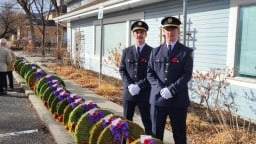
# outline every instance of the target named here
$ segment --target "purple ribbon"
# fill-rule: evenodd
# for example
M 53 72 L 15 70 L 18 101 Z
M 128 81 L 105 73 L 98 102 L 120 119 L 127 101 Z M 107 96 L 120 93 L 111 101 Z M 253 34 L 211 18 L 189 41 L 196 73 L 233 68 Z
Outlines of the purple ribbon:
M 122 138 L 127 138 L 129 134 L 128 130 L 129 130 L 128 124 L 127 121 L 124 121 L 120 120 L 120 122 L 116 125 L 112 125 L 110 126 L 110 130 L 114 139 L 114 142 L 118 142 L 117 141 L 121 142 L 122 140 Z
M 47 75 L 45 79 L 46 82 L 48 83 L 53 80 L 54 80 L 54 77 L 51 75 Z
M 32 69 L 36 69 L 36 65 L 34 64 L 30 64 L 30 68 Z
M 74 99 L 73 102 L 70 103 L 70 104 L 73 109 L 78 105 L 82 103 L 83 99 L 81 98 L 76 98 L 78 99 Z
M 39 79 L 44 76 L 45 73 L 43 73 L 45 72 L 40 69 L 37 69 L 36 72 L 36 78 Z
M 74 102 L 76 100 L 74 99 L 79 99 L 80 97 L 78 95 L 74 94 L 70 94 L 67 98 L 68 103 L 70 104 Z
M 66 92 L 62 95 L 63 94 L 59 94 L 58 96 L 58 100 L 61 101 L 68 97 L 69 97 L 70 94 Z
M 93 111 L 93 112 L 88 114 L 86 118 L 88 120 L 86 121 L 93 122 L 94 123 L 98 121 L 105 116 L 105 114 L 103 110 L 97 110 Z
M 97 104 L 93 103 L 89 103 L 87 104 L 83 104 L 82 106 L 82 110 L 85 112 L 89 111 L 89 110 L 97 107 Z
M 114 118 L 112 114 L 110 114 L 108 118 L 104 118 L 104 119 L 102 123 L 102 127 L 105 128 L 112 122 L 113 118 Z

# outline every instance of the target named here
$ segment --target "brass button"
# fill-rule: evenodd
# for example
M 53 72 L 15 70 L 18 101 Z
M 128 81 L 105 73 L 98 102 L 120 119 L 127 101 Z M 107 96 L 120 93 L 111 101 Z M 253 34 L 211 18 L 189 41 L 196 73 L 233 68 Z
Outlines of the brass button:
M 168 64 L 170 63 L 166 63 L 166 66 L 170 65 Z
M 165 78 L 165 82 L 166 81 L 169 79 Z

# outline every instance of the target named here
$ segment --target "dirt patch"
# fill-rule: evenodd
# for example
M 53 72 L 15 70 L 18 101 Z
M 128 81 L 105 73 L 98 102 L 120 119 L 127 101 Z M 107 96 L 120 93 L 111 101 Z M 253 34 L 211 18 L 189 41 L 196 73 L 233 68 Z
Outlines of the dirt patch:
M 256 140 L 256 135 L 255 130 L 256 126 L 238 117 L 232 117 L 226 113 L 225 114 L 225 121 L 226 123 L 222 122 L 220 123 L 218 119 L 209 119 L 206 112 L 206 108 L 201 105 L 195 103 L 191 103 L 188 114 L 187 123 L 187 132 L 189 141 L 193 144 L 254 144 Z M 98 73 L 93 72 L 88 70 L 73 68 L 75 67 L 56 64 L 49 64 L 44 65 L 50 69 L 55 71 L 57 75 L 63 76 L 74 81 L 78 84 L 93 91 L 102 96 L 118 104 L 122 105 L 122 90 L 123 90 L 121 81 L 111 77 L 103 76 L 101 86 L 99 87 Z M 168 117 L 166 127 L 166 128 L 171 131 L 170 120 Z

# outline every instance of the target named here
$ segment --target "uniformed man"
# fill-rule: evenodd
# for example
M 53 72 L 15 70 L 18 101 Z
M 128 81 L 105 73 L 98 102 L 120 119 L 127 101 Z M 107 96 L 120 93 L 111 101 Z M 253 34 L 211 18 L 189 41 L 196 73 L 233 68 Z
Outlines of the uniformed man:
M 186 125 L 187 109 L 190 103 L 188 93 L 188 89 L 187 82 L 191 79 L 193 68 L 192 49 L 185 46 L 178 41 L 180 31 L 179 27 L 181 23 L 180 20 L 174 17 L 165 17 L 161 22 L 162 26 L 162 30 L 165 38 L 165 42 L 157 48 L 153 49 L 149 62 L 147 76 L 148 80 L 151 85 L 151 91 L 150 98 L 151 110 L 152 130 L 153 136 L 162 140 L 163 140 L 165 125 L 167 116 L 169 116 L 171 120 L 171 125 L 175 144 L 186 144 Z
M 122 57 L 119 70 L 123 83 L 124 88 L 123 97 L 123 101 L 124 117 L 132 121 L 134 116 L 135 108 L 137 105 L 140 112 L 142 120 L 145 130 L 146 134 L 151 134 L 151 129 L 152 129 L 150 117 L 150 108 L 149 101 L 150 89 L 150 85 L 146 79 L 147 73 L 147 67 L 152 47 L 151 47 L 145 43 L 145 39 L 147 35 L 148 26 L 145 22 L 141 21 L 137 21 L 132 24 L 131 29 L 133 33 L 133 37 L 135 41 L 135 44 L 123 50 Z

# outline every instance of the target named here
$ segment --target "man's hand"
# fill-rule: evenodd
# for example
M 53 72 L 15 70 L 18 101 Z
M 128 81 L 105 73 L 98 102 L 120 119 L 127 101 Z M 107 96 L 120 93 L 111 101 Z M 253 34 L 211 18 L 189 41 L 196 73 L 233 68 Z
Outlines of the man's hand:
M 165 99 L 168 99 L 173 97 L 172 93 L 170 91 L 166 86 L 164 89 L 163 87 L 160 91 L 160 95 Z
M 133 96 L 139 94 L 140 90 L 141 90 L 139 86 L 136 84 L 130 84 L 128 87 L 128 89 L 131 95 Z

